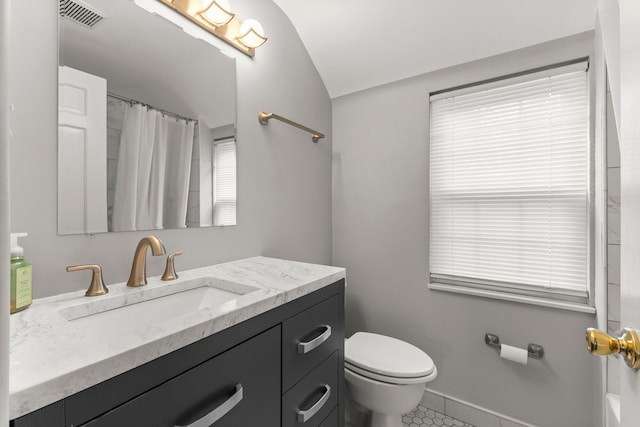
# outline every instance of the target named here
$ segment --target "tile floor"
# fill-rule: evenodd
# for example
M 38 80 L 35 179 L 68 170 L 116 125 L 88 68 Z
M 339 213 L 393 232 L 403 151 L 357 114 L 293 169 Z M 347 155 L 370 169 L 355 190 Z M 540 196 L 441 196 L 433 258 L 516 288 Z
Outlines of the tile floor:
M 419 405 L 415 410 L 407 414 L 402 417 L 404 427 L 438 426 L 467 427 L 474 427 L 471 425 L 452 418 Z

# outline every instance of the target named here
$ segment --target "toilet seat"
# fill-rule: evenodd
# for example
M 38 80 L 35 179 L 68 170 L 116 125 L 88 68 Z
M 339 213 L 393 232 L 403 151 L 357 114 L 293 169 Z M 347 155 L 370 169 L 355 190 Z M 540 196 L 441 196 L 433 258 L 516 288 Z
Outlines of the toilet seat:
M 437 374 L 436 368 L 431 358 L 421 350 L 413 345 L 397 339 L 383 335 L 364 332 L 357 332 L 345 342 L 345 367 L 354 372 L 371 379 L 393 384 L 412 384 L 431 381 Z
M 437 370 L 434 365 L 434 370 L 428 375 L 420 377 L 395 377 L 387 376 L 368 371 L 351 364 L 345 362 L 345 369 L 355 374 L 370 380 L 377 381 L 384 383 L 398 385 L 409 385 L 413 384 L 426 383 L 436 378 L 437 374 Z

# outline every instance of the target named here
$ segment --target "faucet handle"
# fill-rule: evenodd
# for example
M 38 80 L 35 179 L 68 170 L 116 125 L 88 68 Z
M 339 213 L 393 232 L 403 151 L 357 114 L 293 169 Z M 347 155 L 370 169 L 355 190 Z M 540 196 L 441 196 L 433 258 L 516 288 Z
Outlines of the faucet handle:
M 166 265 L 164 273 L 161 278 L 161 280 L 166 281 L 174 280 L 178 278 L 178 274 L 176 273 L 174 261 L 174 257 L 184 254 L 182 251 L 177 251 L 168 255 L 166 261 Z
M 109 291 L 105 285 L 102 276 L 102 268 L 98 265 L 77 265 L 75 266 L 69 266 L 66 268 L 67 272 L 70 272 L 88 269 L 92 271 L 92 277 L 90 285 L 88 289 L 85 294 L 85 296 L 95 296 L 107 294 Z

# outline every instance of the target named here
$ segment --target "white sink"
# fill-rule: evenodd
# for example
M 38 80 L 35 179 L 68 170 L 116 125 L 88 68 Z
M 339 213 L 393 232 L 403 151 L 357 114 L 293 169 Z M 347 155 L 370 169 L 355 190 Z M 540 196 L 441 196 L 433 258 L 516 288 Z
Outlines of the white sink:
M 88 337 L 95 336 L 103 340 L 120 336 L 125 333 L 135 331 L 142 331 L 170 320 L 196 313 L 202 310 L 215 310 L 222 312 L 233 310 L 237 305 L 238 298 L 261 289 L 256 287 L 218 282 L 211 278 L 203 277 L 165 286 L 155 287 L 150 284 L 143 288 L 127 289 L 122 294 L 92 298 L 85 303 L 59 309 L 58 313 L 76 327 Z

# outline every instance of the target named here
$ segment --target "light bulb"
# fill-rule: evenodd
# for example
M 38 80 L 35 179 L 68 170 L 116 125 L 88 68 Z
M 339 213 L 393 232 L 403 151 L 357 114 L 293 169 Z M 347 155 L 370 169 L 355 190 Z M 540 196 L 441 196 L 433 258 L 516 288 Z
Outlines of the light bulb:
M 231 10 L 228 0 L 215 0 L 213 1 L 203 0 L 202 4 L 203 8 L 198 14 L 204 19 L 216 27 L 218 27 L 227 24 L 235 15 L 229 11 Z
M 240 36 L 236 39 L 244 45 L 249 48 L 256 48 L 260 46 L 265 43 L 267 39 L 264 35 L 264 30 L 261 24 L 257 20 L 253 19 L 246 19 L 242 24 L 240 28 Z

